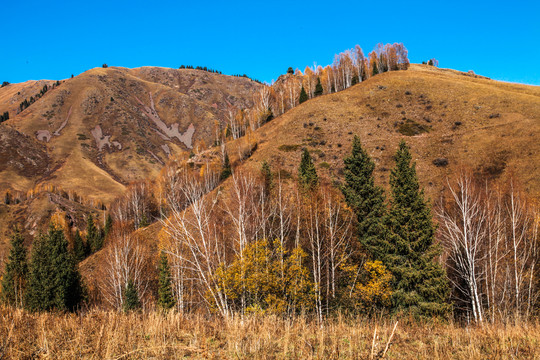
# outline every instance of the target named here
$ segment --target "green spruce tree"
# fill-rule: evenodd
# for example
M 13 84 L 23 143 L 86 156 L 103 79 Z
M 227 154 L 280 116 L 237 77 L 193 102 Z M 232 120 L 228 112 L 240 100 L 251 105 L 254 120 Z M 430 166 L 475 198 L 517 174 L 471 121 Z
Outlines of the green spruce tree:
M 143 228 L 148 226 L 150 225 L 150 221 L 149 221 L 147 216 L 145 212 L 143 212 L 141 216 L 141 218 L 138 225 L 139 228 Z
M 373 64 L 372 75 L 373 76 L 377 75 L 379 72 L 377 65 L 377 64 L 376 60 Z
M 317 82 L 314 93 L 315 96 L 319 96 L 323 94 L 323 88 L 320 79 L 320 77 L 318 77 L 317 80 Z
M 306 101 L 308 100 L 308 96 L 303 86 L 303 84 L 301 90 L 299 97 L 299 104 L 301 104 Z
M 172 286 L 171 281 L 171 273 L 168 261 L 166 254 L 162 251 L 160 258 L 158 270 L 159 271 L 158 288 L 158 299 L 157 306 L 164 310 L 169 310 L 175 306 L 176 302 L 173 296 Z
M 451 309 L 448 303 L 449 289 L 445 272 L 441 265 L 435 261 L 440 252 L 440 248 L 433 242 L 436 228 L 433 222 L 429 203 L 424 199 L 424 192 L 420 187 L 416 172 L 416 168 L 407 145 L 402 140 L 395 157 L 396 165 L 390 176 L 390 183 L 392 194 L 392 200 L 390 209 L 387 219 L 387 224 L 390 230 L 389 241 L 391 248 L 387 257 L 386 265 L 394 276 L 393 304 L 396 309 L 407 311 L 419 316 L 446 316 Z
M 303 190 L 310 191 L 314 189 L 319 185 L 319 181 L 315 166 L 308 150 L 304 148 L 301 159 L 298 172 L 298 177 L 300 185 Z
M 224 159 L 222 167 L 222 171 L 220 176 L 220 180 L 223 181 L 232 175 L 232 169 L 230 163 L 229 157 L 227 153 L 225 151 Z
M 113 220 L 111 215 L 110 212 L 107 216 L 104 228 L 104 236 L 107 237 L 111 230 L 113 225 Z
M 27 251 L 24 245 L 24 240 L 17 228 L 15 230 L 10 242 L 11 247 L 7 262 L 5 266 L 5 271 L 2 278 L 1 285 L 1 299 L 3 303 L 18 307 L 23 307 L 24 303 L 24 297 L 27 281 L 28 272 Z
M 86 239 L 87 244 L 90 249 L 90 253 L 94 253 L 98 251 L 102 248 L 103 244 L 103 237 L 101 232 L 95 225 L 93 215 L 90 213 L 87 218 Z
M 78 229 L 75 233 L 74 238 L 73 249 L 73 253 L 74 257 L 77 262 L 84 260 L 86 253 L 85 249 L 85 245 Z
M 132 279 L 129 279 L 124 292 L 123 310 L 126 312 L 137 309 L 141 307 L 141 305 L 137 289 Z
M 269 195 L 272 189 L 273 185 L 273 177 L 270 166 L 266 160 L 262 162 L 261 169 L 261 175 L 263 182 L 264 187 L 264 191 L 267 196 Z
M 30 267 L 27 295 L 27 305 L 30 310 L 35 311 L 46 311 L 50 310 L 69 311 L 74 311 L 83 299 L 84 294 L 83 290 L 81 277 L 78 271 L 76 263 L 73 257 L 68 250 L 68 243 L 65 237 L 62 229 L 58 229 L 51 225 L 47 234 L 40 235 L 34 245 Z
M 347 203 L 356 216 L 358 224 L 357 228 L 358 240 L 359 242 L 373 260 L 381 260 L 384 264 L 388 249 L 386 241 L 386 228 L 383 221 L 386 211 L 384 199 L 383 189 L 375 184 L 373 175 L 375 164 L 361 144 L 359 137 L 355 136 L 353 140 L 351 155 L 344 159 L 345 167 L 344 171 L 345 177 L 345 183 L 341 190 Z

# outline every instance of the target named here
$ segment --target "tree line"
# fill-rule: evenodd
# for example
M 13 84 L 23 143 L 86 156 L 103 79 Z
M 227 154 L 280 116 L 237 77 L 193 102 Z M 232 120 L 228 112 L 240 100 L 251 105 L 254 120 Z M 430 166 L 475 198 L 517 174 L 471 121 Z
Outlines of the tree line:
M 26 98 L 19 104 L 19 112 L 21 112 L 27 108 L 46 94 L 48 90 L 53 89 L 58 86 L 60 85 L 60 81 L 56 81 L 52 86 L 44 85 L 40 92 L 34 95 L 29 98 L 30 99 Z
M 10 112 L 6 111 L 2 114 L 0 114 L 0 123 L 5 121 L 9 120 L 9 113 Z
M 178 68 L 181 69 L 192 69 L 204 71 L 217 74 L 222 74 L 222 72 L 214 69 L 208 68 L 205 66 L 197 66 L 195 67 L 191 65 L 182 65 Z M 232 74 L 234 75 L 230 75 L 230 76 L 246 78 L 258 83 L 262 84 L 262 82 L 256 79 L 250 77 L 246 74 Z
M 313 67 L 307 66 L 303 72 L 298 69 L 295 70 L 291 67 L 271 85 L 264 85 L 253 94 L 253 108 L 243 109 L 230 106 L 227 110 L 225 118 L 221 123 L 217 124 L 215 143 L 219 144 L 230 138 L 235 139 L 244 136 L 246 132 L 255 130 L 267 122 L 300 104 L 308 100 L 321 95 L 334 93 L 348 88 L 378 74 L 389 71 L 405 70 L 409 68 L 408 51 L 402 43 L 378 44 L 372 52 L 365 56 L 362 49 L 358 44 L 354 48 L 335 55 L 333 63 L 324 67 L 315 65 Z

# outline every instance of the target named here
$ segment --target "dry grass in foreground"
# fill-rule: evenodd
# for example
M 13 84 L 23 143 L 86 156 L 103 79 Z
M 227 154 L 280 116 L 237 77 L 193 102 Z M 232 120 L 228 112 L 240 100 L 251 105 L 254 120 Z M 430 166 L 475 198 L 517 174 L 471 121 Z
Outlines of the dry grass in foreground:
M 326 321 L 323 327 L 301 317 L 291 321 L 268 316 L 243 320 L 238 319 L 227 321 L 196 316 L 184 316 L 174 313 L 163 315 L 156 313 L 135 313 L 126 315 L 113 312 L 91 311 L 82 315 L 66 314 L 32 314 L 16 309 L 0 308 L 0 359 L 19 359 L 40 358 L 63 359 L 140 359 L 145 358 L 170 359 L 201 358 L 224 359 L 373 359 L 381 358 L 400 359 L 540 359 L 540 327 L 538 323 L 519 326 L 490 325 L 483 327 L 460 327 L 449 324 L 419 324 L 401 319 L 395 328 L 395 321 L 380 322 L 359 318 L 338 318 Z

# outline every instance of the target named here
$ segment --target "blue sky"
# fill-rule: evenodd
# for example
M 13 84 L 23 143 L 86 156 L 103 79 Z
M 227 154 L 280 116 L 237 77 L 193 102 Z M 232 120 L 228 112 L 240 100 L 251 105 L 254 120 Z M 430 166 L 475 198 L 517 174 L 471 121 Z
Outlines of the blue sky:
M 466 71 L 471 70 L 494 79 L 540 85 L 540 1 L 521 1 L 449 1 L 445 4 L 440 1 L 335 1 L 331 2 L 247 1 L 230 2 L 176 1 L 75 1 L 71 2 L 43 1 L 5 1 L 1 4 L 0 41 L 3 50 L 0 56 L 0 81 L 20 82 L 31 79 L 62 79 L 105 63 L 114 66 L 134 67 L 152 65 L 178 68 L 181 64 L 208 66 L 229 74 L 245 73 L 254 78 L 269 82 L 285 72 L 288 66 L 303 69 L 307 65 L 332 63 L 334 54 L 359 44 L 367 55 L 377 43 L 403 42 L 408 49 L 411 63 L 436 57 L 442 67 Z

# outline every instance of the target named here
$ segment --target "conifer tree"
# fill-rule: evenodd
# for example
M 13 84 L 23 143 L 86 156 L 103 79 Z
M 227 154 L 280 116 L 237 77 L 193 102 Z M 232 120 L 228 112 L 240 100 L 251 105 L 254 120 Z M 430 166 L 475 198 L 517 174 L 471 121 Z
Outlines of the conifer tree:
M 94 253 L 101 249 L 103 245 L 103 237 L 101 233 L 97 227 L 96 227 L 94 222 L 93 215 L 90 213 L 87 218 L 86 240 L 87 244 L 90 249 L 90 253 Z
M 27 296 L 27 305 L 30 310 L 35 311 L 46 311 L 50 310 L 71 311 L 75 310 L 83 299 L 83 291 L 81 277 L 78 271 L 77 266 L 73 257 L 68 250 L 68 244 L 62 229 L 58 229 L 51 225 L 47 234 L 40 235 L 34 245 L 30 267 Z
M 18 307 L 22 307 L 24 304 L 24 296 L 26 287 L 28 271 L 27 252 L 24 246 L 24 240 L 17 228 L 15 230 L 10 242 L 11 247 L 7 262 L 5 266 L 5 271 L 2 278 L 1 287 L 1 299 L 3 303 Z
M 392 194 L 392 201 L 386 224 L 390 227 L 389 241 L 391 248 L 386 264 L 394 276 L 393 304 L 398 309 L 408 310 L 416 315 L 427 316 L 445 316 L 450 310 L 450 306 L 447 302 L 449 294 L 449 289 L 444 269 L 434 260 L 440 253 L 439 247 L 434 243 L 435 227 L 432 218 L 429 204 L 424 198 L 424 192 L 420 187 L 416 172 L 415 164 L 412 160 L 408 146 L 402 140 L 395 157 L 396 165 L 390 176 L 390 183 Z
M 107 216 L 104 228 L 104 236 L 107 237 L 110 232 L 112 228 L 113 222 L 113 220 L 110 213 Z
M 319 181 L 315 166 L 310 155 L 309 151 L 305 147 L 302 154 L 301 161 L 299 167 L 299 182 L 301 186 L 304 190 L 313 190 L 319 183 Z
M 323 94 L 323 88 L 320 79 L 320 77 L 318 77 L 317 80 L 317 82 L 314 93 L 315 96 L 319 96 Z
M 176 303 L 173 294 L 171 280 L 171 274 L 169 265 L 168 260 L 166 254 L 162 252 L 160 257 L 159 268 L 159 276 L 158 283 L 159 281 L 158 294 L 158 306 L 164 310 L 168 310 L 174 307 Z
M 139 228 L 143 228 L 148 226 L 150 225 L 150 221 L 149 221 L 147 216 L 145 212 L 143 212 L 141 216 L 141 219 L 138 226 Z
M 372 76 L 374 76 L 378 74 L 379 72 L 378 67 L 377 69 L 377 64 L 375 61 L 373 64 Z
M 135 284 L 132 279 L 129 279 L 125 290 L 124 295 L 123 310 L 126 312 L 137 309 L 141 307 L 141 304 L 139 298 L 138 292 L 136 288 Z
M 85 249 L 85 245 L 78 229 L 75 233 L 74 239 L 73 252 L 74 257 L 77 262 L 84 260 L 86 253 Z
M 225 152 L 224 160 L 223 162 L 222 171 L 220 176 L 220 180 L 222 181 L 228 178 L 232 173 L 232 171 L 228 154 Z
M 272 190 L 273 184 L 273 178 L 270 166 L 266 160 L 262 162 L 261 171 L 261 175 L 263 179 L 264 186 L 264 190 L 266 195 L 269 195 L 271 190 Z
M 352 151 L 350 156 L 344 159 L 345 167 L 344 171 L 345 177 L 345 183 L 341 190 L 347 203 L 356 216 L 358 224 L 357 228 L 358 236 L 358 240 L 364 249 L 367 250 L 370 256 L 374 260 L 379 260 L 384 262 L 388 250 L 388 246 L 385 241 L 385 228 L 383 220 L 386 212 L 383 189 L 375 185 L 373 175 L 375 164 L 361 144 L 359 137 L 355 136 L 353 140 Z
M 308 96 L 303 86 L 302 85 L 301 91 L 299 97 L 299 104 L 300 104 L 308 100 Z

